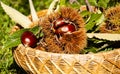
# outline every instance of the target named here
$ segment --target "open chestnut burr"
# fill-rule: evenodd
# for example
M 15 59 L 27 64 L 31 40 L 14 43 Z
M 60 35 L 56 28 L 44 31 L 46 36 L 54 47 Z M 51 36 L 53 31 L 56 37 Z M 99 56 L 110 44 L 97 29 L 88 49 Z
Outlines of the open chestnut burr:
M 59 11 L 52 13 L 51 14 L 43 18 L 42 21 L 39 21 L 39 25 L 43 28 L 44 38 L 43 42 L 46 44 L 45 46 L 41 44 L 41 46 L 43 46 L 46 50 L 47 51 L 51 52 L 64 53 L 79 53 L 83 50 L 87 43 L 86 40 L 87 37 L 86 36 L 85 24 L 83 19 L 77 11 L 77 10 L 74 9 L 69 7 L 61 7 L 59 10 Z

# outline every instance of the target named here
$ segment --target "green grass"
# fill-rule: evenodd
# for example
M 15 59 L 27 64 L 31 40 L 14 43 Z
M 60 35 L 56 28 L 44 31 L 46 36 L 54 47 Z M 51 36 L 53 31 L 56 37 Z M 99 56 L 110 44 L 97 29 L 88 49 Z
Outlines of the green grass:
M 12 50 L 14 49 L 10 48 L 2 49 L 3 44 L 4 44 L 9 36 L 9 34 L 11 30 L 11 29 L 15 24 L 15 22 L 10 19 L 8 15 L 6 15 L 6 14 L 3 10 L 1 6 L 0 7 L 0 74 L 21 74 L 25 73 L 23 69 L 22 71 L 22 69 L 18 67 L 13 58 Z M 29 3 L 28 5 L 28 0 L 1 0 L 1 1 L 10 6 L 16 9 L 22 13 L 27 16 L 28 15 L 30 14 Z M 37 11 L 48 8 L 52 0 L 33 0 L 34 5 L 36 10 Z M 97 0 L 99 2 L 97 3 L 98 5 L 96 6 L 101 7 L 99 6 L 103 4 L 104 6 L 102 7 L 107 8 L 109 6 L 112 6 L 114 5 L 119 1 L 117 0 L 116 1 L 115 3 L 113 0 L 108 1 L 110 0 L 105 0 L 106 2 L 106 3 L 101 0 Z M 94 16 L 92 17 L 91 18 L 92 21 L 89 21 L 89 23 L 87 23 L 88 30 L 89 28 L 93 30 L 94 28 L 89 27 L 91 26 L 91 22 L 93 27 L 94 27 L 96 23 L 92 23 L 96 20 L 99 20 L 99 18 L 101 19 L 102 18 L 98 17 L 99 16 L 101 15 L 98 14 L 90 14 Z M 98 48 L 96 47 L 97 45 L 96 43 L 100 41 L 101 40 L 97 40 L 98 39 L 94 40 L 91 40 L 88 42 L 92 41 L 94 45 L 95 42 L 96 46 L 92 46 L 92 45 L 88 48 L 87 48 L 88 50 L 84 52 L 94 51 L 92 52 L 96 52 L 99 50 L 95 50 Z M 96 0 L 89 0 L 91 1 L 91 4 L 96 5 Z M 96 19 L 94 19 L 95 16 L 96 18 L 96 15 L 98 18 Z M 76 5 L 71 5 L 74 7 L 76 7 Z M 78 0 L 78 1 L 83 2 L 83 1 Z M 108 5 L 107 4 L 108 2 Z M 103 42 L 104 44 L 104 41 Z

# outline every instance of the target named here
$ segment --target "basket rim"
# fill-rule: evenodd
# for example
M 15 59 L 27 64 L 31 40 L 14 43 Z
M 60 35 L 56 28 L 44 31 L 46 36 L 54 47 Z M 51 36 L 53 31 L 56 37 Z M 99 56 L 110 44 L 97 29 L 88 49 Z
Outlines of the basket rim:
M 23 47 L 28 50 L 32 50 L 36 53 L 41 53 L 48 54 L 49 52 L 49 55 L 64 55 L 69 56 L 67 55 L 71 56 L 75 55 L 74 56 L 82 55 L 80 56 L 84 56 L 87 55 L 85 56 L 90 55 L 94 55 L 105 54 L 109 54 L 113 52 L 114 51 L 120 51 L 120 48 L 118 48 L 108 51 L 95 53 L 82 54 L 73 54 L 61 53 L 57 53 L 44 51 L 34 48 L 29 47 L 25 47 L 23 44 L 19 44 L 17 48 L 18 49 L 21 47 Z

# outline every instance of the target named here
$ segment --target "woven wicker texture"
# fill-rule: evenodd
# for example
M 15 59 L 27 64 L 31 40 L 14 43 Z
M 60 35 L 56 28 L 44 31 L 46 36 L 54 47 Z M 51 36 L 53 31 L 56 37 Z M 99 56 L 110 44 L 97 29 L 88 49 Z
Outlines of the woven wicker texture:
M 64 54 L 54 53 L 46 52 L 39 50 L 33 49 L 29 47 L 25 48 L 22 44 L 18 46 L 18 47 L 14 52 L 14 57 L 18 65 L 22 67 L 25 70 L 30 73 L 37 74 L 68 74 L 120 74 L 120 49 L 116 49 L 112 51 L 105 52 L 94 54 Z

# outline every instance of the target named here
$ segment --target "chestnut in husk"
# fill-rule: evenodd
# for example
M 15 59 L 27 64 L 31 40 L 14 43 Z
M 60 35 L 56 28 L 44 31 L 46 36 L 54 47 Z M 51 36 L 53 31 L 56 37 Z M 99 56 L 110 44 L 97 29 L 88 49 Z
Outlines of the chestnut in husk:
M 62 34 L 67 33 L 65 34 L 70 34 L 76 30 L 74 25 L 70 24 L 65 24 L 67 25 L 64 25 L 55 30 L 55 33 L 58 34 Z

